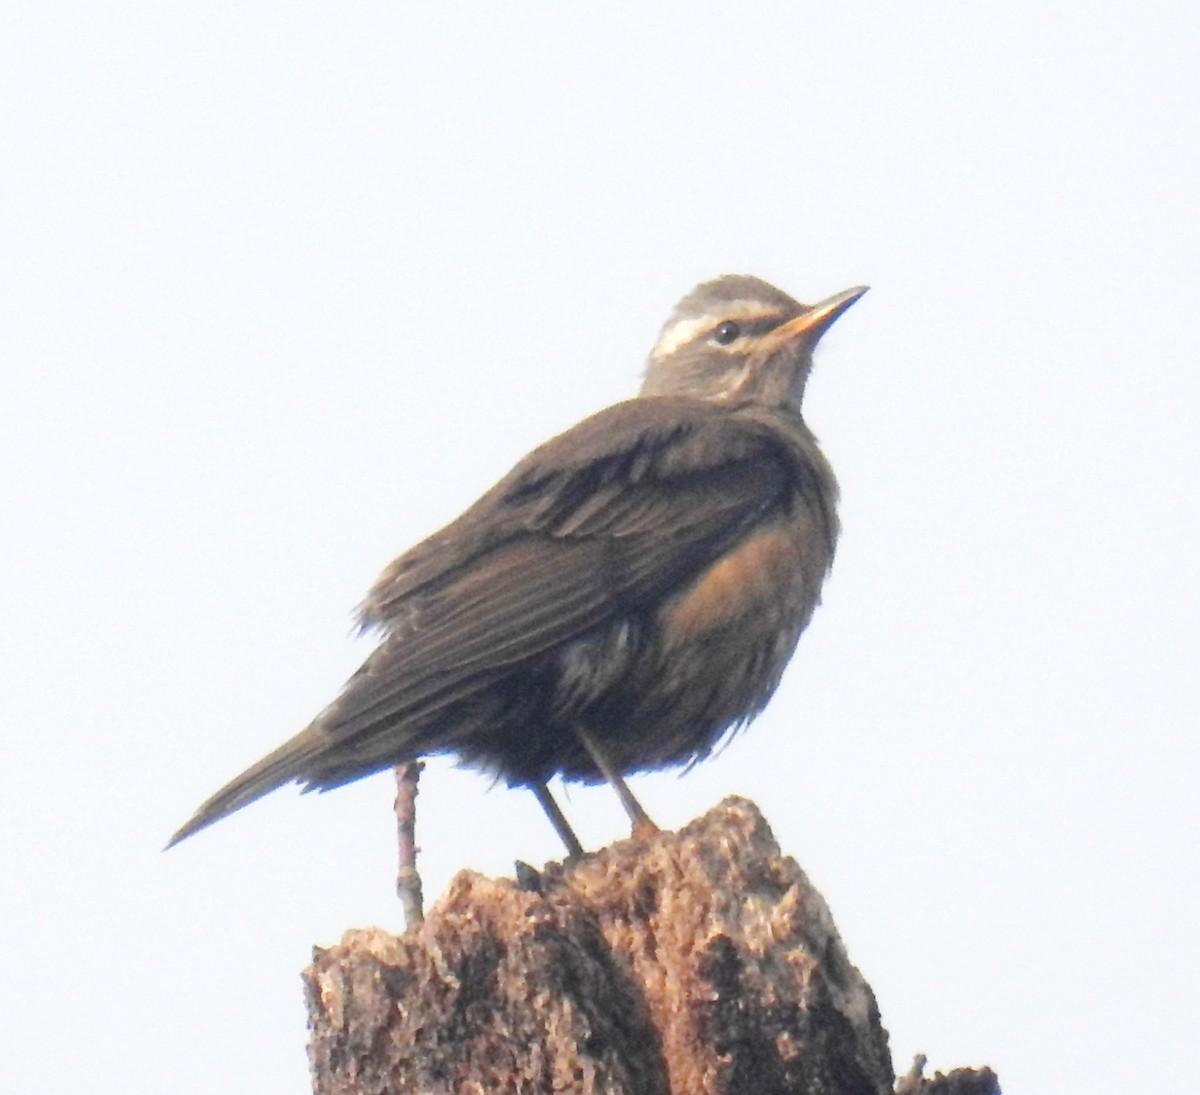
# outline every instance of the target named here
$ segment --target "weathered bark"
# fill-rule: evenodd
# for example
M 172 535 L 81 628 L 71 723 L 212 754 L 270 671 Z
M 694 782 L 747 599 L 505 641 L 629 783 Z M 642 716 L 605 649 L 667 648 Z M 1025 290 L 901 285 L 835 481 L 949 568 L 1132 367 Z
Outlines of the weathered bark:
M 310 1053 L 317 1095 L 350 1095 L 568 1092 L 613 1095 L 885 1095 L 895 1078 L 872 992 L 847 957 L 825 903 L 793 860 L 781 854 L 764 820 L 751 802 L 731 798 L 681 831 L 615 845 L 571 865 L 519 870 L 519 881 L 487 879 L 467 871 L 459 874 L 418 931 L 399 938 L 378 930 L 349 931 L 339 946 L 317 952 L 305 978 L 312 1034 Z M 906 1078 L 913 1091 L 942 1091 L 918 1075 Z M 982 1095 L 988 1087 L 962 1087 Z
M 908 1074 L 897 1081 L 895 1095 L 1001 1095 L 997 1077 L 990 1068 L 974 1069 L 957 1069 L 946 1075 L 937 1072 L 933 1078 L 924 1077 L 925 1057 L 918 1056 Z

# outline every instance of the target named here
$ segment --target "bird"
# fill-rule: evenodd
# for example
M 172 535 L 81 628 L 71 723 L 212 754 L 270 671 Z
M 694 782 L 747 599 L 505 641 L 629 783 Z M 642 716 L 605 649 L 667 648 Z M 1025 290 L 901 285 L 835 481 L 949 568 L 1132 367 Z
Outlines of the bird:
M 213 794 L 171 838 L 168 848 L 289 782 L 322 792 L 422 756 L 448 754 L 508 785 L 531 789 L 573 859 L 583 848 L 547 785 L 551 778 L 612 785 L 638 837 L 658 830 L 623 779 L 630 773 L 693 765 L 760 712 L 770 699 L 816 607 L 839 533 L 836 479 L 801 411 L 814 348 L 828 327 L 868 290 L 859 285 L 807 306 L 755 276 L 726 275 L 699 285 L 677 303 L 649 354 L 639 395 L 602 410 L 536 448 L 459 517 L 387 565 L 357 610 L 360 630 L 377 634 L 378 644 L 328 707 L 311 724 Z

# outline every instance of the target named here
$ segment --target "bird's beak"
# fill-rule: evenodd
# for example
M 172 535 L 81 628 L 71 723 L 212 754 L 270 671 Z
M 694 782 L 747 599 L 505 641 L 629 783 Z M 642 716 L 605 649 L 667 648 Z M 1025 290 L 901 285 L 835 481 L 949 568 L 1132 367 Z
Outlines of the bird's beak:
M 770 335 L 771 341 L 780 344 L 789 344 L 802 340 L 810 346 L 814 345 L 838 317 L 867 292 L 868 286 L 857 286 L 834 295 L 810 307 L 806 312 L 775 329 Z

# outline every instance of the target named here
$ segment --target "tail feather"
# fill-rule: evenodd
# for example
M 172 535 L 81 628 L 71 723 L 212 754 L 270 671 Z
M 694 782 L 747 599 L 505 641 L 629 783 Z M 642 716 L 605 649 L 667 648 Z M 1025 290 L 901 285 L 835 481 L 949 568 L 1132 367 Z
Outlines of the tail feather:
M 239 775 L 200 806 L 192 818 L 173 835 L 165 847 L 170 848 L 198 831 L 227 816 L 292 780 L 307 779 L 312 769 L 312 763 L 329 745 L 328 739 L 315 724 L 301 732 Z

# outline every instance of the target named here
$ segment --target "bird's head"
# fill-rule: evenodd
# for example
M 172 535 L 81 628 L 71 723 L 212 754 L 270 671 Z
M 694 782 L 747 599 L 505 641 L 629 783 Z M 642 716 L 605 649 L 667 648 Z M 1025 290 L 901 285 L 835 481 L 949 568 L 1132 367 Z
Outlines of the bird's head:
M 685 396 L 732 404 L 751 403 L 798 412 L 815 345 L 836 318 L 866 292 L 866 287 L 854 287 L 813 305 L 805 305 L 756 277 L 728 275 L 702 284 L 682 299 L 663 327 L 646 367 L 641 396 Z

